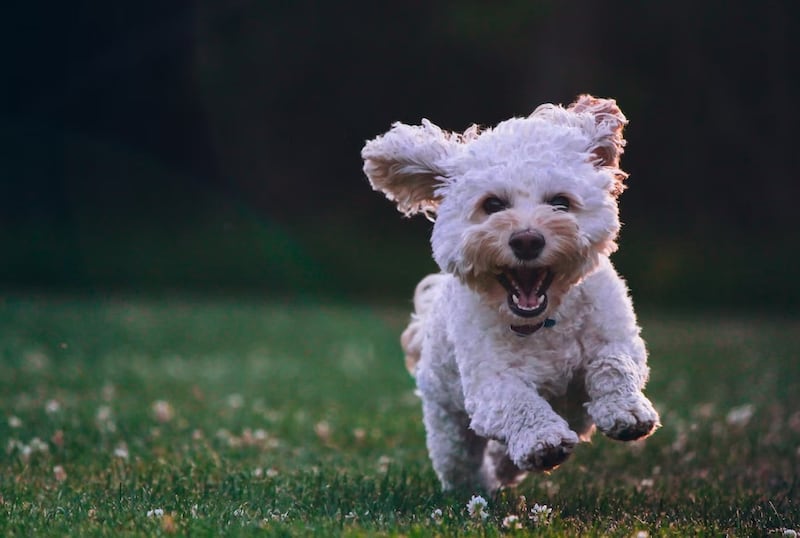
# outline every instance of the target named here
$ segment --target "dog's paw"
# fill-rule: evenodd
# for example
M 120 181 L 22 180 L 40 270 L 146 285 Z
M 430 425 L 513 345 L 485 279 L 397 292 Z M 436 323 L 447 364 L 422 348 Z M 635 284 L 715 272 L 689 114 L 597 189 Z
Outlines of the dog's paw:
M 660 425 L 659 416 L 649 400 L 641 392 L 632 394 L 616 395 L 601 398 L 587 404 L 587 410 L 599 430 L 609 437 L 622 441 L 631 441 L 648 436 Z
M 575 446 L 579 441 L 578 435 L 565 426 L 561 428 L 552 428 L 538 431 L 525 436 L 511 443 L 509 447 L 509 455 L 516 466 L 525 471 L 545 471 L 553 469 L 565 461 L 571 454 Z

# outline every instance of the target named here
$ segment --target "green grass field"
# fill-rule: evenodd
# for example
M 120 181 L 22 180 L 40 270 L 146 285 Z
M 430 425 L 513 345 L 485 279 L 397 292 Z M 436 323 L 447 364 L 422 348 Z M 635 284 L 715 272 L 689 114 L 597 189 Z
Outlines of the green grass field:
M 581 445 L 567 463 L 549 475 L 531 476 L 519 488 L 488 499 L 487 518 L 470 517 L 465 507 L 473 492 L 442 494 L 427 458 L 419 405 L 396 342 L 408 311 L 365 306 L 268 303 L 215 299 L 95 299 L 6 296 L 0 307 L 0 536 L 238 535 L 403 536 L 530 534 L 540 536 L 780 536 L 800 525 L 800 320 L 643 315 L 641 319 L 650 348 L 652 373 L 648 393 L 662 413 L 663 428 L 645 442 L 622 445 L 596 434 L 593 443 Z M 553 510 L 537 522 L 529 517 L 535 503 Z

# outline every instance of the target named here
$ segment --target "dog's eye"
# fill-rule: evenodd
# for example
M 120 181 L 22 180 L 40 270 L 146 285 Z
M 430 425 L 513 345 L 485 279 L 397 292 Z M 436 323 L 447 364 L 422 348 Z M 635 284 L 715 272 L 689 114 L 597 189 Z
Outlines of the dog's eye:
M 492 196 L 485 199 L 482 204 L 482 208 L 486 214 L 490 214 L 502 211 L 507 209 L 508 205 L 505 201 L 497 197 Z
M 565 196 L 561 195 L 557 195 L 550 199 L 548 202 L 554 209 L 564 211 L 568 211 L 570 208 L 570 200 Z

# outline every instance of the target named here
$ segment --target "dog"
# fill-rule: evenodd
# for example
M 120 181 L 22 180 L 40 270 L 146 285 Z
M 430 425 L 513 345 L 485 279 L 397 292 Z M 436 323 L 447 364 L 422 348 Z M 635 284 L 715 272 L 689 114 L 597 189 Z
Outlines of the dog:
M 610 262 L 620 227 L 617 203 L 628 176 L 618 165 L 625 143 L 622 130 L 628 121 L 614 100 L 581 95 L 568 107 L 544 103 L 527 117 L 513 118 L 485 130 L 473 125 L 463 133 L 447 132 L 425 119 L 416 127 L 396 122 L 388 132 L 366 143 L 362 151 L 364 171 L 373 188 L 385 194 L 407 216 L 422 213 L 434 221 L 431 239 L 433 256 L 442 272 L 424 277 L 415 290 L 412 320 L 400 339 L 408 367 L 414 377 L 421 397 L 428 453 L 443 490 L 481 488 L 489 492 L 519 483 L 529 471 L 550 471 L 566 460 L 580 440 L 588 440 L 595 428 L 614 440 L 629 441 L 646 437 L 660 426 L 658 413 L 642 391 L 648 379 L 647 353 L 626 284 Z

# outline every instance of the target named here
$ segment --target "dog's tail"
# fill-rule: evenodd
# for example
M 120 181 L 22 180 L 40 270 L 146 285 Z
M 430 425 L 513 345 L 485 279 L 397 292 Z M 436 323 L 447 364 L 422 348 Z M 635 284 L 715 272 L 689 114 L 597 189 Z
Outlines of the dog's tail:
M 408 326 L 401 335 L 401 345 L 405 354 L 405 365 L 409 372 L 414 375 L 422 350 L 426 320 L 447 276 L 443 273 L 429 274 L 419 282 L 415 289 L 413 301 L 414 305 L 414 311 L 411 316 L 411 320 Z

